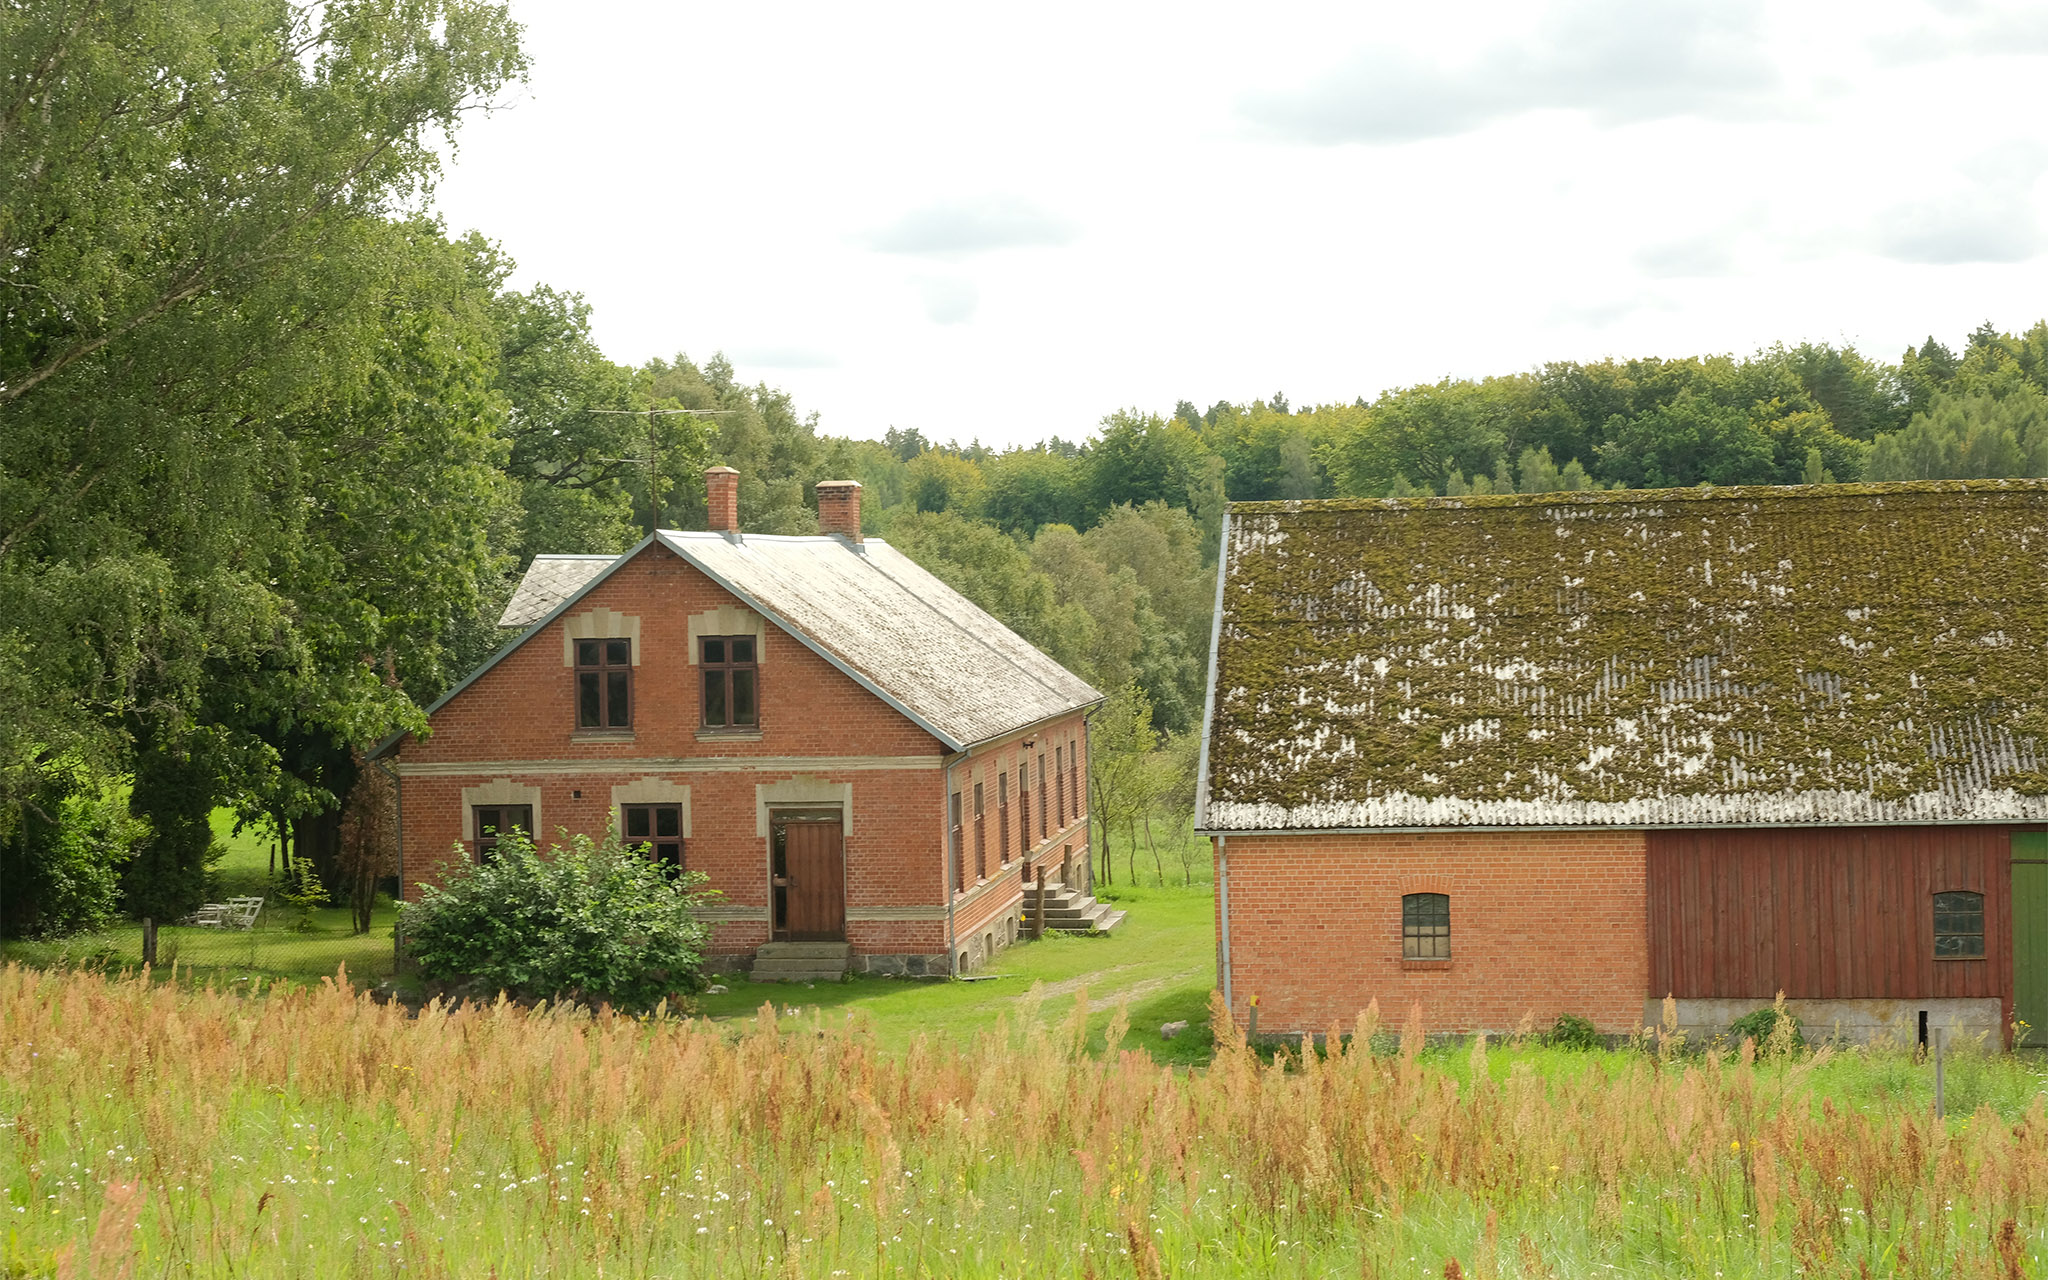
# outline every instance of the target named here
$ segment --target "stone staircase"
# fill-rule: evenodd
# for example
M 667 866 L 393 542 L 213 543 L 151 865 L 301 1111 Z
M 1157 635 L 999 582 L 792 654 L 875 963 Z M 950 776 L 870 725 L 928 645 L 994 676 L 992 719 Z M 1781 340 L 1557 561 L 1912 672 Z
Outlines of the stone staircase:
M 850 944 L 843 942 L 772 942 L 760 946 L 756 952 L 750 977 L 757 982 L 789 982 L 793 983 L 840 982 L 848 971 L 851 951 Z
M 1114 908 L 1057 881 L 1047 881 L 1045 898 L 1045 930 L 1079 934 L 1107 934 L 1125 919 L 1128 912 Z M 1037 900 L 1037 885 L 1026 884 L 1023 905 L 1023 921 L 1028 931 L 1034 922 Z

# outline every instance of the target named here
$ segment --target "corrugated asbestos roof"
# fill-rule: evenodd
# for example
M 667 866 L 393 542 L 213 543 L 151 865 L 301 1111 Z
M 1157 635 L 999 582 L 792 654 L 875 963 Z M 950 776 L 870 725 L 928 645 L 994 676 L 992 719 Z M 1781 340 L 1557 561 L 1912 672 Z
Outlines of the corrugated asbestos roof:
M 657 536 L 667 546 L 881 694 L 956 749 L 1012 730 L 1099 702 L 1103 695 L 886 543 L 872 538 L 856 547 L 835 537 L 728 537 L 718 533 L 663 531 Z
M 1201 797 L 1205 831 L 1519 826 L 1661 826 L 2048 821 L 2048 783 L 2040 747 L 2048 717 L 2048 481 L 1972 481 L 1440 499 L 1234 504 L 1228 518 Z
M 529 566 L 518 587 L 502 613 L 498 625 L 504 628 L 525 628 L 544 618 L 563 602 L 578 593 L 619 558 L 606 555 L 538 555 Z

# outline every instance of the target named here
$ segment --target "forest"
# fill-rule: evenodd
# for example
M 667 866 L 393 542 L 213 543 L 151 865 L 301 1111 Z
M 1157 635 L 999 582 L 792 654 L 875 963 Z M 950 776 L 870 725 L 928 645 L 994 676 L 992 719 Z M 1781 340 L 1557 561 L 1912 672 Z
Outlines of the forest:
M 533 554 L 622 551 L 652 527 L 703 527 L 702 468 L 736 467 L 748 532 L 815 532 L 815 482 L 850 477 L 865 485 L 864 523 L 1115 699 L 1098 724 L 1101 761 L 1167 760 L 1126 790 L 1151 806 L 1190 795 L 1218 530 L 1226 501 L 2048 475 L 2048 323 L 1926 341 L 1889 359 L 1824 342 L 1774 346 L 1748 355 L 1606 357 L 1365 392 L 1349 402 L 1295 406 L 1280 392 L 1244 403 L 1115 408 L 1096 422 L 1055 423 L 1039 444 L 996 448 L 979 441 L 968 405 L 957 424 L 847 440 L 773 386 L 745 382 L 722 355 L 620 364 L 601 351 L 575 283 L 513 287 L 517 266 L 485 231 L 452 232 L 431 213 L 440 142 L 526 72 L 517 26 L 502 6 L 469 0 L 295 8 L 250 0 L 172 0 L 141 8 L 39 5 L 0 8 L 0 743 L 0 935 L 62 934 L 121 914 L 175 917 L 203 897 L 217 807 L 278 826 L 329 877 L 351 840 L 341 815 L 369 743 L 424 723 L 422 709 L 501 643 L 496 615 Z

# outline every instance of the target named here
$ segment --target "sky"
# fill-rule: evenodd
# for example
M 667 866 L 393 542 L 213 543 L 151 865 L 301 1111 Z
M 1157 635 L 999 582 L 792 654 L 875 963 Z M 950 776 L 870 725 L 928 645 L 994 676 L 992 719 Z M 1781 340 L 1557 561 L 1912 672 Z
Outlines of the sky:
M 1564 0 L 1560 3 L 1263 5 L 712 5 L 672 0 L 510 0 L 532 62 L 531 77 L 463 126 L 436 198 L 452 232 L 480 229 L 519 262 L 515 288 L 541 282 L 586 296 L 599 345 L 618 362 L 725 353 L 743 380 L 787 389 L 827 434 L 875 438 L 892 426 L 997 445 L 1086 436 L 1111 411 L 1286 397 L 1295 406 L 1349 400 L 1420 382 L 1518 372 L 1554 360 L 1751 352 L 1780 341 L 1849 343 L 1885 360 L 1932 334 L 1953 346 L 1982 321 L 2021 330 L 2048 313 L 2048 5 L 1911 0 Z

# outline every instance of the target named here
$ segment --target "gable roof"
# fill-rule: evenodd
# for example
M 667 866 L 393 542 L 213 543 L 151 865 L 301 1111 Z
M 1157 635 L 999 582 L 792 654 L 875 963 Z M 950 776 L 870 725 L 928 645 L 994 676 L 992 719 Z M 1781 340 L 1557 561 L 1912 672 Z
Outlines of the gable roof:
M 659 540 L 712 579 L 896 707 L 955 750 L 1101 701 L 1103 695 L 885 542 L 873 538 L 855 545 L 837 537 L 726 536 L 721 533 L 660 531 Z
M 1214 832 L 1522 826 L 1668 826 L 2048 821 L 2042 738 L 2048 736 L 2048 481 L 2014 480 L 1232 505 L 1226 517 L 1197 825 Z
M 428 709 L 431 716 L 621 567 L 657 541 L 955 751 L 1100 702 L 1103 695 L 885 542 L 873 538 L 857 544 L 835 536 L 786 537 L 661 530 L 618 557 L 537 557 L 512 601 L 545 599 L 566 574 L 588 573 L 584 580 Z M 382 755 L 403 738 L 402 732 L 377 745 L 371 757 Z M 536 569 L 547 578 L 543 585 L 532 583 Z
M 615 555 L 536 555 L 497 622 L 501 628 L 525 628 L 544 618 L 565 600 L 574 596 L 620 558 Z

